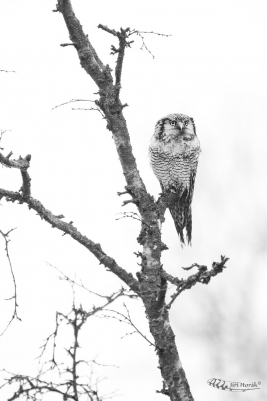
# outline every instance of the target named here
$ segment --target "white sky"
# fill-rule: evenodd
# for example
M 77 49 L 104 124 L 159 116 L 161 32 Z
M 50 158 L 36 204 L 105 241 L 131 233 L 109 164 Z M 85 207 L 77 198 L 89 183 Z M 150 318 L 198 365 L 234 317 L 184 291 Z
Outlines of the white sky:
M 222 255 L 230 257 L 227 270 L 208 285 L 192 289 L 179 298 L 171 313 L 180 355 L 196 400 L 236 399 L 236 394 L 229 394 L 210 388 L 206 383 L 211 376 L 236 381 L 264 380 L 256 371 L 248 375 L 247 367 L 238 359 L 217 369 L 211 368 L 213 357 L 228 350 L 217 350 L 210 338 L 197 336 L 199 330 L 204 332 L 207 320 L 206 307 L 199 307 L 216 295 L 221 294 L 223 314 L 231 317 L 242 303 L 244 291 L 246 295 L 249 330 L 266 334 L 266 327 L 262 319 L 266 303 L 266 174 L 267 46 L 266 1 L 250 0 L 196 0 L 134 1 L 104 0 L 100 1 L 72 0 L 75 12 L 103 61 L 113 67 L 115 59 L 109 55 L 111 43 L 116 46 L 116 39 L 96 27 L 100 23 L 116 29 L 126 27 L 171 34 L 169 38 L 148 34 L 145 40 L 155 59 L 146 51 L 140 51 L 141 43 L 137 37 L 131 50 L 127 50 L 123 71 L 121 100 L 129 105 L 125 113 L 139 170 L 148 190 L 155 196 L 161 191 L 147 160 L 148 146 L 156 120 L 168 113 L 179 112 L 193 116 L 202 147 L 193 202 L 193 247 L 181 249 L 174 225 L 169 215 L 163 227 L 163 239 L 170 248 L 163 256 L 164 267 L 170 274 L 187 277 L 180 268 L 196 262 L 209 266 Z M 1 143 L 5 154 L 12 150 L 15 158 L 31 153 L 32 194 L 55 214 L 63 214 L 84 234 L 96 242 L 123 267 L 134 274 L 138 268 L 133 252 L 137 250 L 138 222 L 130 219 L 115 220 L 121 211 L 135 211 L 132 205 L 121 209 L 122 200 L 116 194 L 125 184 L 111 135 L 100 115 L 93 111 L 72 111 L 70 104 L 51 111 L 54 106 L 72 99 L 94 99 L 97 87 L 81 68 L 74 47 L 63 48 L 59 45 L 70 41 L 61 14 L 52 12 L 57 1 L 2 0 L 0 4 L 1 69 L 13 70 L 17 73 L 0 73 L 0 128 L 8 130 Z M 4 231 L 18 227 L 11 237 L 10 250 L 17 282 L 20 322 L 14 322 L 5 335 L 0 338 L 0 366 L 15 372 L 34 374 L 39 345 L 53 331 L 55 310 L 67 312 L 71 309 L 71 292 L 68 286 L 57 279 L 57 272 L 46 263 L 56 266 L 70 276 L 80 279 L 91 289 L 103 293 L 110 293 L 120 286 L 119 281 L 98 264 L 94 257 L 74 241 L 55 230 L 24 206 L 0 202 L 0 228 Z M 136 336 L 119 340 L 126 330 L 115 322 L 95 321 L 89 323 L 83 346 L 88 355 L 99 355 L 100 362 L 119 365 L 120 369 L 103 372 L 108 378 L 103 387 L 120 389 L 121 400 L 165 400 L 164 396 L 154 394 L 161 384 L 156 358 L 151 348 Z M 12 283 L 4 252 L 4 243 L 0 238 L 0 329 L 5 327 L 12 313 L 12 305 L 4 300 L 12 295 Z M 1 168 L 0 188 L 19 190 L 22 181 L 18 171 Z M 148 333 L 146 319 L 140 315 L 141 304 L 128 302 L 131 314 L 144 333 Z M 77 296 L 88 309 L 95 301 L 78 292 Z M 59 399 L 49 395 L 45 400 L 51 401 Z M 210 341 L 210 348 L 204 348 L 205 341 Z M 240 331 L 240 342 L 244 341 L 244 333 Z

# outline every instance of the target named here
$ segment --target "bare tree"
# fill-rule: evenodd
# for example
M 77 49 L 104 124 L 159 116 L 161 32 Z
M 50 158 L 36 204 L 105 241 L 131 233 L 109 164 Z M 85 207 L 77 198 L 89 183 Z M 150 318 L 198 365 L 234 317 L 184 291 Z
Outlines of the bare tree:
M 197 283 L 208 284 L 212 277 L 223 271 L 228 258 L 221 256 L 220 262 L 214 262 L 210 270 L 205 266 L 195 263 L 187 269 L 196 268 L 197 272 L 184 280 L 170 275 L 164 270 L 161 260 L 161 253 L 168 248 L 161 240 L 161 225 L 164 221 L 164 215 L 167 208 L 175 199 L 177 195 L 164 193 L 156 200 L 148 193 L 138 170 L 135 158 L 133 153 L 126 121 L 123 115 L 123 108 L 128 104 L 122 104 L 120 97 L 122 70 L 125 53 L 125 49 L 131 46 L 133 35 L 139 35 L 144 40 L 141 32 L 128 28 L 117 31 L 101 24 L 97 27 L 117 38 L 119 43 L 118 47 L 111 46 L 112 54 L 117 56 L 114 79 L 110 67 L 102 62 L 74 13 L 70 0 L 58 0 L 55 12 L 62 14 L 68 31 L 71 42 L 60 46 L 74 46 L 77 52 L 81 66 L 98 87 L 98 100 L 94 101 L 95 107 L 107 121 L 107 129 L 112 132 L 115 145 L 126 182 L 125 190 L 117 195 L 127 195 L 131 198 L 124 201 L 124 205 L 130 203 L 135 205 L 139 214 L 134 215 L 140 220 L 141 227 L 138 242 L 142 247 L 142 251 L 136 255 L 141 258 L 140 269 L 136 278 L 124 268 L 120 266 L 111 256 L 106 254 L 99 244 L 88 238 L 74 227 L 73 222 L 64 222 L 64 215 L 55 215 L 40 202 L 31 195 L 31 179 L 28 172 L 31 158 L 30 154 L 17 160 L 10 159 L 10 154 L 6 157 L 0 154 L 0 162 L 5 166 L 19 169 L 22 176 L 22 188 L 16 192 L 0 188 L 0 196 L 5 197 L 6 201 L 21 204 L 26 204 L 51 225 L 69 235 L 86 248 L 110 271 L 114 274 L 136 294 L 143 302 L 150 331 L 154 340 L 154 348 L 158 357 L 159 365 L 163 381 L 163 388 L 157 392 L 167 395 L 172 401 L 192 401 L 193 397 L 178 352 L 173 331 L 169 319 L 169 311 L 174 302 L 183 291 L 190 288 Z M 177 289 L 171 296 L 171 300 L 167 303 L 166 294 L 169 282 Z
M 102 401 L 113 398 L 117 391 L 106 394 L 102 393 L 100 387 L 101 378 L 94 372 L 96 366 L 110 366 L 101 364 L 95 359 L 87 361 L 81 357 L 80 334 L 90 318 L 106 310 L 106 308 L 119 298 L 123 296 L 128 296 L 133 297 L 123 288 L 122 288 L 111 295 L 105 296 L 92 292 L 103 300 L 102 305 L 94 306 L 89 310 L 84 310 L 82 306 L 77 306 L 75 300 L 75 294 L 73 290 L 73 302 L 71 311 L 67 314 L 60 312 L 56 312 L 56 322 L 54 332 L 47 337 L 41 347 L 41 352 L 38 359 L 40 366 L 39 372 L 36 376 L 32 376 L 13 373 L 3 369 L 1 374 L 5 376 L 4 383 L 0 388 L 0 391 L 7 386 L 12 388 L 17 387 L 12 396 L 6 401 L 13 401 L 18 399 L 25 400 L 38 400 L 45 395 L 50 393 L 59 395 L 64 400 L 83 401 L 81 400 Z M 69 326 L 72 330 L 72 342 L 67 348 L 62 345 L 59 337 L 59 331 L 66 331 Z M 73 287 L 78 284 L 75 281 L 63 275 L 63 279 L 67 280 Z M 60 355 L 61 350 L 67 354 L 67 358 L 61 363 Z M 42 362 L 44 355 L 49 353 L 50 351 L 51 357 L 48 361 Z M 91 293 L 89 289 L 82 287 Z

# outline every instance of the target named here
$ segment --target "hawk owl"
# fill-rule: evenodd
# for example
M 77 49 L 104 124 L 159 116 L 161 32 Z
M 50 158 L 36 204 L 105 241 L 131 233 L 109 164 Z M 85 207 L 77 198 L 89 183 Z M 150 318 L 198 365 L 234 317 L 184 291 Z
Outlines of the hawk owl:
M 200 143 L 196 135 L 194 119 L 183 114 L 169 114 L 159 120 L 156 124 L 154 134 L 151 139 L 149 149 L 150 162 L 154 173 L 159 181 L 163 191 L 177 193 L 178 198 L 169 208 L 182 244 L 184 244 L 184 235 L 183 230 L 186 229 L 188 244 L 191 244 L 192 232 L 192 219 L 191 204 L 193 195 L 195 178 L 197 169 L 199 155 L 201 151 L 200 147 Z

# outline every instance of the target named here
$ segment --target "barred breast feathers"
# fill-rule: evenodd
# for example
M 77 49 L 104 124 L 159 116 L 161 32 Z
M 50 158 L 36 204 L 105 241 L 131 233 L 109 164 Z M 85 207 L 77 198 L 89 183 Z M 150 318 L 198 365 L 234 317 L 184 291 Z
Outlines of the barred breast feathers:
M 190 178 L 191 174 L 195 172 L 197 168 L 198 160 L 200 149 L 191 149 L 186 152 L 176 152 L 175 146 L 172 152 L 166 151 L 164 147 L 150 146 L 150 162 L 154 173 L 162 185 L 165 190 L 167 190 L 169 186 L 179 186 L 182 184 L 187 187 L 189 186 L 190 182 Z

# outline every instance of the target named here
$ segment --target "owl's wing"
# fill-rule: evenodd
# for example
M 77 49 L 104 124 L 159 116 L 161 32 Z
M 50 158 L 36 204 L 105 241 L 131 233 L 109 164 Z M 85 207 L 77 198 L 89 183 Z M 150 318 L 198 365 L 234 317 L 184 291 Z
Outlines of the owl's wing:
M 182 243 L 185 243 L 183 231 L 186 227 L 187 239 L 188 244 L 191 244 L 192 234 L 192 214 L 191 205 L 193 194 L 196 171 L 192 171 L 190 175 L 189 183 L 186 187 L 180 186 L 178 190 L 181 194 L 174 204 L 169 207 L 169 209 L 174 221 L 176 229 Z

